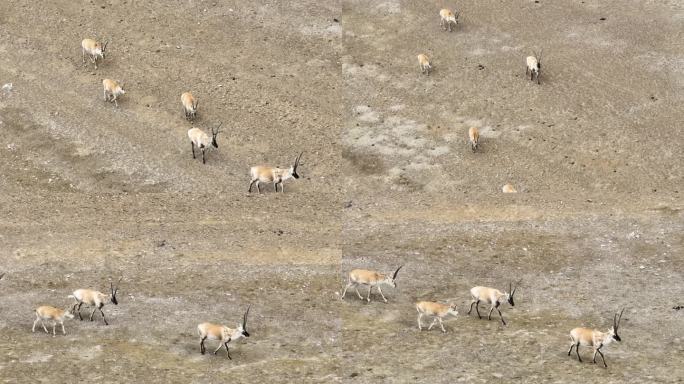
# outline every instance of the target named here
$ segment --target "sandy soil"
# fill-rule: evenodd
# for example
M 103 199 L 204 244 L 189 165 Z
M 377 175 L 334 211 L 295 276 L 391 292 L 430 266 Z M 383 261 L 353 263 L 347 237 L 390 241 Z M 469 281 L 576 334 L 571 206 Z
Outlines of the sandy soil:
M 12 90 L 0 90 L 0 270 L 8 273 L 0 282 L 0 382 L 147 382 L 210 383 L 237 382 L 529 382 L 675 383 L 684 381 L 684 312 L 671 309 L 684 303 L 683 173 L 684 63 L 681 41 L 684 9 L 679 1 L 461 1 L 462 23 L 451 33 L 439 30 L 438 9 L 454 4 L 441 1 L 171 1 L 93 0 L 88 2 L 11 0 L 0 3 L 0 85 L 12 82 Z M 110 323 L 67 321 L 67 336 L 31 332 L 34 307 L 45 304 L 67 307 L 72 290 L 88 287 L 103 290 L 121 275 L 120 304 L 103 307 Z M 584 364 L 567 355 L 569 329 L 579 325 L 608 329 L 614 312 L 626 306 L 620 342 L 604 348 L 608 369 L 592 364 L 590 350 L 583 350 Z M 347 272 L 354 267 L 390 271 L 403 263 L 396 289 L 383 289 L 390 303 L 340 298 Z M 231 347 L 232 358 L 200 354 L 195 325 L 206 320 L 234 326 L 250 303 L 249 338 Z M 466 315 L 472 285 L 505 286 L 519 280 L 516 307 L 502 306 L 508 326 Z M 288 166 L 302 149 L 301 179 L 285 184 L 285 194 L 247 194 L 249 166 L 261 163 Z M 460 316 L 445 323 L 448 333 L 418 331 L 413 303 L 420 299 L 458 302 Z M 192 125 L 206 130 L 222 121 L 225 130 L 205 166 L 192 158 L 186 132 Z M 86 37 L 110 39 L 108 57 L 97 70 L 81 63 L 80 40 Z M 541 86 L 524 79 L 524 56 L 544 48 Z M 116 108 L 102 100 L 101 79 L 121 79 L 127 91 Z M 200 99 L 199 118 L 191 124 L 182 118 L 179 97 L 189 89 Z M 482 150 L 472 154 L 465 141 L 469 126 L 481 129 Z M 433 59 L 434 73 L 421 76 L 415 56 L 426 52 Z M 519 193 L 505 196 L 499 189 L 510 181 Z

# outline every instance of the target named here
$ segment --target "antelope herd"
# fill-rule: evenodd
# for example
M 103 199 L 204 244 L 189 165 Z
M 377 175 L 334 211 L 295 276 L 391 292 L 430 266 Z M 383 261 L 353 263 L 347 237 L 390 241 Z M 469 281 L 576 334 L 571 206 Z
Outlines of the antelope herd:
M 36 308 L 32 332 L 40 321 L 45 332 L 49 333 L 44 321 L 52 321 L 53 338 L 56 334 L 55 329 L 59 323 L 65 335 L 64 321 L 78 316 L 82 320 L 81 308 L 84 304 L 92 309 L 89 320 L 93 321 L 94 312 L 99 311 L 104 324 L 109 325 L 102 309 L 105 304 L 119 305 L 117 294 L 121 277 L 116 285 L 111 281 L 108 294 L 89 289 L 78 289 L 68 296 L 76 301 L 70 309 L 61 309 L 46 305 Z M 354 269 L 349 272 L 341 299 L 345 298 L 348 289 L 353 288 L 360 299 L 370 303 L 372 290 L 376 288 L 384 303 L 389 303 L 380 286 L 397 287 L 396 280 L 402 265 L 388 275 L 372 270 Z M 624 308 L 619 314 L 615 314 L 612 327 L 605 332 L 587 328 L 575 328 L 570 331 L 571 344 L 568 355 L 575 349 L 578 360 L 582 361 L 579 352 L 579 346 L 594 348 L 593 363 L 599 353 L 606 368 L 607 366 L 601 349 L 614 341 L 621 341 L 618 331 Z M 205 354 L 205 340 L 219 341 L 218 348 L 212 353 L 217 354 L 220 349 L 225 347 L 228 359 L 232 359 L 229 352 L 228 343 L 251 336 L 247 330 L 247 317 L 250 310 L 248 306 L 240 323 L 234 328 L 207 322 L 198 325 L 197 330 L 200 341 L 200 353 Z M 516 289 L 511 283 L 506 291 L 482 286 L 473 287 L 470 291 L 471 300 L 468 315 L 475 308 L 478 318 L 482 318 L 479 309 L 480 302 L 489 305 L 488 320 L 491 320 L 492 311 L 496 310 L 503 326 L 507 325 L 500 309 L 501 304 L 507 303 L 513 308 Z M 272 184 L 275 192 L 284 192 L 283 181 L 299 178 L 298 169 L 303 152 L 301 152 L 290 167 L 255 166 L 250 168 L 249 193 L 256 183 L 257 192 L 261 193 L 260 183 Z M 438 322 L 442 332 L 446 332 L 442 321 L 448 316 L 458 317 L 457 304 L 426 301 L 419 301 L 414 304 L 418 314 L 417 322 L 419 331 L 423 329 L 422 317 L 431 317 L 434 321 L 429 325 L 428 331 Z M 218 148 L 217 136 L 220 132 L 221 123 L 211 130 L 211 136 L 199 128 L 193 127 L 186 132 L 191 143 L 192 157 L 196 158 L 195 147 L 202 153 L 202 163 L 206 164 L 205 152 L 213 148 Z M 99 61 L 104 62 L 108 42 L 101 43 L 92 39 L 84 39 L 81 44 L 83 65 L 87 55 L 97 70 Z M 119 82 L 105 78 L 102 82 L 104 101 L 113 102 L 118 108 L 117 98 L 126 93 Z M 189 121 L 196 119 L 198 103 L 192 92 L 188 91 L 181 94 L 182 115 Z M 541 53 L 526 57 L 526 75 L 539 84 L 541 71 Z M 460 11 L 454 12 L 447 8 L 439 11 L 441 29 L 450 31 L 459 24 Z M 479 148 L 480 134 L 476 126 L 468 129 L 468 143 L 473 153 Z M 417 57 L 421 72 L 429 75 L 433 65 L 427 55 L 420 53 Z M 505 184 L 501 191 L 505 193 L 517 192 L 511 184 Z M 368 288 L 365 300 L 358 289 L 360 285 Z M 0 279 L 6 274 L 2 272 Z

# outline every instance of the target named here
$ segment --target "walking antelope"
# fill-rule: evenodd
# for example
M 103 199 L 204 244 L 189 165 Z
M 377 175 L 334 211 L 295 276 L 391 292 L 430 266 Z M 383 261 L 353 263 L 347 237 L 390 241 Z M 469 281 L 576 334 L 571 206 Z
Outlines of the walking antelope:
M 86 62 L 86 52 L 90 57 L 90 61 L 95 65 L 95 69 L 97 69 L 97 61 L 98 57 L 104 60 L 108 41 L 105 41 L 104 44 L 101 43 L 92 39 L 83 39 L 82 42 L 82 61 L 84 65 Z
M 195 119 L 197 111 L 198 102 L 191 92 L 186 92 L 181 95 L 181 100 L 183 107 L 183 111 L 186 119 L 191 120 Z
M 261 193 L 260 184 L 261 182 L 268 183 L 272 183 L 276 193 L 277 191 L 277 186 L 280 185 L 282 194 L 284 191 L 283 181 L 287 180 L 291 178 L 297 179 L 300 177 L 297 173 L 297 169 L 303 152 L 301 152 L 295 160 L 293 165 L 287 169 L 267 166 L 257 166 L 251 167 L 250 171 L 251 179 L 248 191 L 250 194 L 252 190 L 252 186 L 256 183 L 258 193 Z
M 53 327 L 53 337 L 57 336 L 55 330 L 57 324 L 60 324 L 64 335 L 66 334 L 63 323 L 65 319 L 69 318 L 73 320 L 74 316 L 69 309 L 65 309 L 67 310 L 60 309 L 50 306 L 40 306 L 35 310 L 36 318 L 33 324 L 32 332 L 35 332 L 35 328 L 38 322 L 40 321 L 46 333 L 50 334 L 44 323 L 45 320 L 51 320 Z
M 534 51 L 534 55 L 526 57 L 526 76 L 529 74 L 531 80 L 533 81 L 535 76 L 538 84 L 540 84 L 539 76 L 540 76 L 541 65 L 541 61 L 543 50 L 538 54 Z
M 418 324 L 419 330 L 422 330 L 422 325 L 421 320 L 423 316 L 433 316 L 433 321 L 428 328 L 428 332 L 438 320 L 442 331 L 442 332 L 446 332 L 442 322 L 442 319 L 449 315 L 458 316 L 457 305 L 453 303 L 449 305 L 435 302 L 422 301 L 416 303 L 416 308 L 418 312 Z
M 503 325 L 507 325 L 499 308 L 500 304 L 506 300 L 511 306 L 514 306 L 514 302 L 513 298 L 517 288 L 512 288 L 512 283 L 510 283 L 508 292 L 503 292 L 493 288 L 478 286 L 474 287 L 470 291 L 472 298 L 470 308 L 467 314 L 470 314 L 474 304 L 478 316 L 481 320 L 481 316 L 479 312 L 479 304 L 481 300 L 491 305 L 487 320 L 491 320 L 491 315 L 493 310 L 496 309 L 500 316 Z
M 597 352 L 601 356 L 605 369 L 607 367 L 603 353 L 601 352 L 601 348 L 615 341 L 621 342 L 621 338 L 618 334 L 618 330 L 624 309 L 623 307 L 618 317 L 618 313 L 614 314 L 613 325 L 606 333 L 595 329 L 583 328 L 575 328 L 570 331 L 571 345 L 567 355 L 570 356 L 574 346 L 579 361 L 582 362 L 579 352 L 579 346 L 593 347 L 594 351 L 593 358 L 593 363 L 596 363 L 596 358 Z
M 73 306 L 71 311 L 77 313 L 79 317 L 79 320 L 83 320 L 80 310 L 82 305 L 85 304 L 89 307 L 93 307 L 93 311 L 91 312 L 89 320 L 93 322 L 93 316 L 96 310 L 100 310 L 104 324 L 108 325 L 102 308 L 105 304 L 110 302 L 118 306 L 116 295 L 118 291 L 118 286 L 122 278 L 119 278 L 116 288 L 110 281 L 110 294 L 108 295 L 98 291 L 87 289 L 79 289 L 73 292 L 73 294 L 67 297 L 75 298 L 76 302 Z
M 404 266 L 402 265 L 396 269 L 392 276 L 379 273 L 375 271 L 355 269 L 350 272 L 348 276 L 348 282 L 340 299 L 344 299 L 346 293 L 349 288 L 354 287 L 359 299 L 364 300 L 358 290 L 358 285 L 367 285 L 368 287 L 367 302 L 370 302 L 370 295 L 373 287 L 376 287 L 381 295 L 385 303 L 389 302 L 381 291 L 380 284 L 386 284 L 396 289 L 396 284 L 395 280 L 399 271 Z
M 205 151 L 212 148 L 210 147 L 218 148 L 217 140 L 217 136 L 220 131 L 221 123 L 220 122 L 216 129 L 212 128 L 212 135 L 211 139 L 205 132 L 198 128 L 191 128 L 188 132 L 188 136 L 191 141 L 192 155 L 194 160 L 196 158 L 194 149 L 196 145 L 201 151 L 202 153 L 202 158 L 203 164 L 206 164 L 205 155 Z
M 222 347 L 226 349 L 228 358 L 232 360 L 229 352 L 228 343 L 241 338 L 250 336 L 246 329 L 247 316 L 249 312 L 250 307 L 249 305 L 243 317 L 242 324 L 238 324 L 237 328 L 233 329 L 225 326 L 211 323 L 200 323 L 197 328 L 200 339 L 200 348 L 201 354 L 205 353 L 206 349 L 204 345 L 205 340 L 219 340 L 219 347 L 214 352 L 215 356 Z
M 440 12 L 440 26 L 445 30 L 452 31 L 452 24 L 458 24 L 458 19 L 460 14 L 457 10 L 456 14 L 449 9 L 441 9 Z
M 469 143 L 473 152 L 474 152 L 478 149 L 479 135 L 479 130 L 475 127 L 471 127 L 468 132 L 469 138 Z
M 118 103 L 117 100 L 118 96 L 125 94 L 125 92 L 123 88 L 123 84 L 119 84 L 117 81 L 109 79 L 105 79 L 102 81 L 103 85 L 103 93 L 104 101 L 114 102 L 116 107 L 118 107 Z
M 432 68 L 428 56 L 424 54 L 419 54 L 417 57 L 421 71 L 421 73 L 426 73 L 428 76 Z

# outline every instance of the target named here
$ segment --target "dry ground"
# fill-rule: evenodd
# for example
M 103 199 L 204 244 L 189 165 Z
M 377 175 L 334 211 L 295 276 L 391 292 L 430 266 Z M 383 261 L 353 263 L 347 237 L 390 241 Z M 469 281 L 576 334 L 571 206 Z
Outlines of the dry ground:
M 93 0 L 88 2 L 11 0 L 0 3 L 0 85 L 11 82 L 14 89 L 0 93 L 0 270 L 8 273 L 0 283 L 0 382 L 163 382 L 167 383 L 274 382 L 682 382 L 684 375 L 683 313 L 671 308 L 683 304 L 682 121 L 684 58 L 681 45 L 684 9 L 679 1 L 461 1 L 462 23 L 451 33 L 440 31 L 437 13 L 449 1 L 173 1 Z M 121 275 L 120 304 L 103 307 L 110 323 L 67 321 L 67 336 L 30 333 L 34 308 L 42 304 L 68 306 L 70 292 L 81 287 L 102 288 Z M 626 306 L 621 342 L 606 347 L 607 369 L 567 356 L 569 329 L 581 325 L 608 328 L 614 311 Z M 347 270 L 360 266 L 387 271 L 403 263 L 396 289 L 384 289 L 390 303 L 364 303 L 353 295 L 339 301 Z M 236 324 L 248 303 L 253 306 L 248 328 L 252 336 L 231 347 L 232 357 L 199 354 L 196 323 L 208 321 Z M 514 308 L 502 306 L 509 326 L 467 316 L 470 286 L 505 287 L 509 281 L 521 281 Z M 286 194 L 248 195 L 248 167 L 258 163 L 287 165 L 303 149 L 302 179 L 286 184 Z M 448 333 L 418 331 L 413 303 L 423 299 L 456 301 L 462 316 L 446 322 Z M 207 129 L 222 120 L 225 130 L 205 166 L 192 158 L 186 132 L 192 125 Z M 110 39 L 108 59 L 97 70 L 81 63 L 79 43 L 85 36 Z M 123 80 L 127 92 L 117 109 L 102 100 L 101 79 L 107 77 Z M 524 79 L 524 56 L 544 48 L 542 85 Z M 190 88 L 200 100 L 199 119 L 191 124 L 181 117 L 179 95 Z M 472 154 L 464 141 L 468 126 L 480 127 L 483 151 Z M 421 76 L 415 56 L 422 52 L 433 58 L 435 71 Z M 511 182 L 522 192 L 513 196 L 499 193 L 503 183 Z

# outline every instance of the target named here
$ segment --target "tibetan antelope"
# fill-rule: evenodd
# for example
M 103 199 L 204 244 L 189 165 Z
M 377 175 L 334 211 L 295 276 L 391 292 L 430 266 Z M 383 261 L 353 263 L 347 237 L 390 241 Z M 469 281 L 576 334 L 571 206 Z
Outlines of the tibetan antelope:
M 181 95 L 181 101 L 183 106 L 183 110 L 185 118 L 189 120 L 194 120 L 196 116 L 197 110 L 198 102 L 191 92 L 186 92 Z
M 48 335 L 49 333 L 43 321 L 52 320 L 53 330 L 53 337 L 57 336 L 55 330 L 57 324 L 60 324 L 64 335 L 66 334 L 64 326 L 64 321 L 68 318 L 73 320 L 74 316 L 69 309 L 61 309 L 50 306 L 40 306 L 35 310 L 36 318 L 33 324 L 32 332 L 35 332 L 35 328 L 38 322 L 40 321 L 43 328 Z
M 68 296 L 75 299 L 76 302 L 70 311 L 78 313 L 79 320 L 83 320 L 80 310 L 82 305 L 85 304 L 89 307 L 93 307 L 93 311 L 91 312 L 89 320 L 93 322 L 93 317 L 96 310 L 100 310 L 104 324 L 108 326 L 102 307 L 106 304 L 110 302 L 115 305 L 118 305 L 118 303 L 116 295 L 118 291 L 118 286 L 122 278 L 120 278 L 115 286 L 110 281 L 110 294 L 108 295 L 98 291 L 87 289 L 79 289 L 73 292 L 73 294 Z
M 443 332 L 447 332 L 446 331 L 441 320 L 449 315 L 458 316 L 457 305 L 455 304 L 445 304 L 434 302 L 422 301 L 416 303 L 416 309 L 418 312 L 418 327 L 422 332 L 422 325 L 421 320 L 423 316 L 433 316 L 433 321 L 428 328 L 428 332 L 438 320 L 442 331 Z
M 86 62 L 86 52 L 90 57 L 90 61 L 95 65 L 95 69 L 97 69 L 97 59 L 100 58 L 104 61 L 108 41 L 105 41 L 104 44 L 101 43 L 92 39 L 84 39 L 81 44 L 82 46 L 82 61 L 84 65 Z
M 526 76 L 529 75 L 532 82 L 536 76 L 537 83 L 540 84 L 539 76 L 540 76 L 541 65 L 541 61 L 543 50 L 538 54 L 534 51 L 534 55 L 526 57 Z
M 452 31 L 452 25 L 455 24 L 457 25 L 460 12 L 457 11 L 456 14 L 449 9 L 441 9 L 439 15 L 440 13 L 440 26 L 445 30 Z
M 502 192 L 505 193 L 517 193 L 517 191 L 513 185 L 509 183 L 506 183 L 502 188 Z
M 428 75 L 432 69 L 432 66 L 427 55 L 423 54 L 419 54 L 417 57 L 421 71 L 421 73 L 424 73 Z
M 117 81 L 109 79 L 105 79 L 101 82 L 103 83 L 103 93 L 104 101 L 114 102 L 116 107 L 118 107 L 118 103 L 117 100 L 118 96 L 125 94 L 125 92 L 123 88 L 123 84 L 119 84 Z
M 369 286 L 366 301 L 370 303 L 370 296 L 372 288 L 376 286 L 385 303 L 389 302 L 381 291 L 380 284 L 386 284 L 396 289 L 396 284 L 395 280 L 399 271 L 404 266 L 402 265 L 397 268 L 391 276 L 368 270 L 355 269 L 350 272 L 348 276 L 348 282 L 340 299 L 344 299 L 346 293 L 349 288 L 354 287 L 359 299 L 364 300 L 358 290 L 358 285 L 365 285 Z
M 470 291 L 472 298 L 470 308 L 467 314 L 470 314 L 474 305 L 478 316 L 481 320 L 481 316 L 479 312 L 479 303 L 482 301 L 491 305 L 487 320 L 491 320 L 491 315 L 493 310 L 496 309 L 500 316 L 503 325 L 507 325 L 499 308 L 500 304 L 506 301 L 512 306 L 514 306 L 514 302 L 513 298 L 517 288 L 512 288 L 512 283 L 510 283 L 508 292 L 503 292 L 493 288 L 478 286 L 474 287 Z
M 469 139 L 469 143 L 473 152 L 474 152 L 478 149 L 479 143 L 479 130 L 475 127 L 470 127 L 468 133 Z
M 219 130 L 222 124 L 221 121 L 216 128 L 212 128 L 212 135 L 211 139 L 205 132 L 198 128 L 191 128 L 187 134 L 191 141 L 192 155 L 194 160 L 196 158 L 194 149 L 196 145 L 201 151 L 203 164 L 206 164 L 205 155 L 205 151 L 211 149 L 211 147 L 218 148 L 217 140 L 217 136 L 221 131 Z
M 204 343 L 206 339 L 213 340 L 219 340 L 219 347 L 214 352 L 214 356 L 223 346 L 226 349 L 228 358 L 232 360 L 229 352 L 228 343 L 242 338 L 251 337 L 246 328 L 247 317 L 250 307 L 249 305 L 243 317 L 242 324 L 238 324 L 237 328 L 233 329 L 225 326 L 211 323 L 200 323 L 197 328 L 200 339 L 200 348 L 201 354 L 204 354 L 206 350 Z
M 571 345 L 567 355 L 570 356 L 574 346 L 576 348 L 576 352 L 579 362 L 582 362 L 579 352 L 579 346 L 593 347 L 594 351 L 593 358 L 593 363 L 596 363 L 596 358 L 597 352 L 601 356 L 605 369 L 607 367 L 603 353 L 601 352 L 601 348 L 615 341 L 621 342 L 621 338 L 618 334 L 618 330 L 624 309 L 623 307 L 619 315 L 614 313 L 613 326 L 606 333 L 595 329 L 583 328 L 575 328 L 570 331 Z
M 287 169 L 267 166 L 257 166 L 251 167 L 250 171 L 251 179 L 248 191 L 250 193 L 255 182 L 258 193 L 261 193 L 260 184 L 261 182 L 268 183 L 272 183 L 276 193 L 278 184 L 281 188 L 281 193 L 284 193 L 283 181 L 287 180 L 291 178 L 297 179 L 300 177 L 297 173 L 297 169 L 303 152 L 302 151 L 295 160 L 293 165 Z

